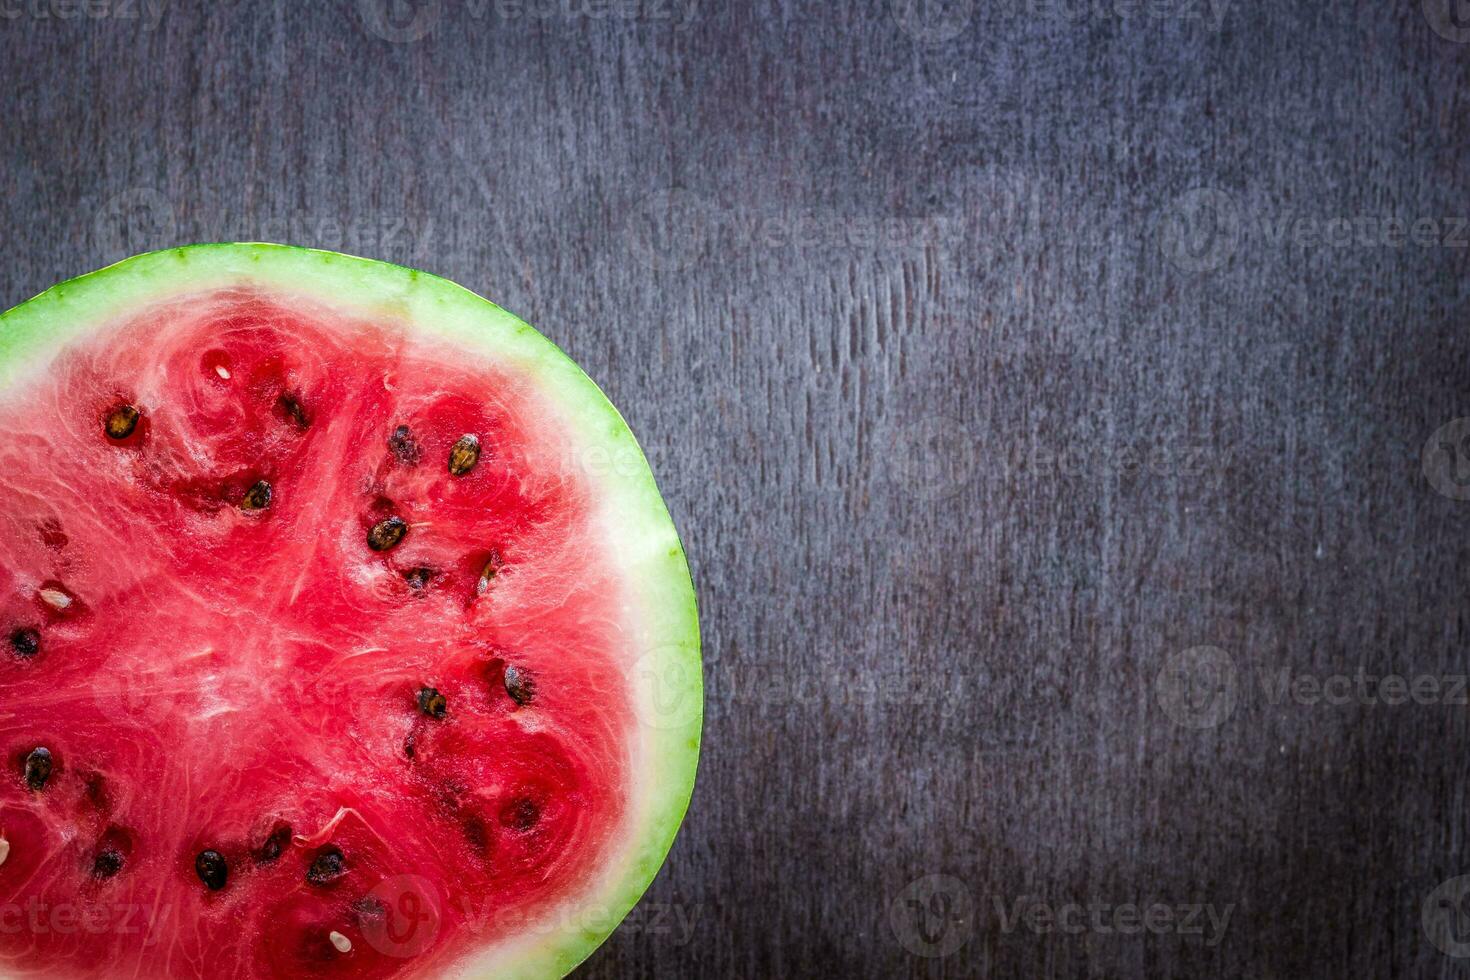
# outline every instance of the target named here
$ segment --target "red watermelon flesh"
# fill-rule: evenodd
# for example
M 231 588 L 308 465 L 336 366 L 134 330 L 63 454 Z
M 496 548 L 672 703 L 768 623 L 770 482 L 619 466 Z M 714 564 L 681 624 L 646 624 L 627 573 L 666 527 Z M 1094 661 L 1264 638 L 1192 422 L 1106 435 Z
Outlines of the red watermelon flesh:
M 523 932 L 584 892 L 629 837 L 637 708 L 627 677 L 629 584 L 618 558 L 595 532 L 598 487 L 575 465 L 580 450 L 544 388 L 523 372 L 413 334 L 390 318 L 296 298 L 242 279 L 144 304 L 89 334 L 2 394 L 6 436 L 0 450 L 0 623 L 10 640 L 0 659 L 0 741 L 10 776 L 0 780 L 0 971 L 60 976 L 363 978 L 452 974 L 482 950 L 527 942 Z

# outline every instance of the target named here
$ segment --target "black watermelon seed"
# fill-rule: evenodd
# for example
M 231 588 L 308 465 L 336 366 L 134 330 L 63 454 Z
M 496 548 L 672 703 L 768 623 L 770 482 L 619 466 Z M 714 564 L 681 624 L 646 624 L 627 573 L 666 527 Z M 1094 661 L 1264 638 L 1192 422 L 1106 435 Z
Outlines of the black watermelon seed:
M 120 441 L 126 439 L 133 433 L 140 418 L 140 411 L 131 404 L 119 404 L 112 409 L 104 421 L 104 431 L 109 438 Z
M 490 843 L 490 834 L 483 819 L 472 814 L 463 817 L 460 822 L 461 830 L 472 849 L 483 854 L 487 851 Z
M 380 521 L 369 530 L 367 537 L 368 544 L 371 549 L 379 552 L 389 550 L 395 547 L 401 542 L 407 531 L 407 525 L 401 518 L 394 516 Z
M 272 863 L 280 857 L 292 839 L 292 827 L 288 824 L 280 824 L 273 829 L 255 855 L 257 863 Z
M 454 443 L 449 454 L 448 469 L 450 474 L 456 476 L 463 476 L 472 470 L 478 463 L 480 456 L 480 444 L 478 438 L 472 434 L 466 434 Z
M 101 774 L 93 772 L 84 776 L 84 784 L 86 799 L 97 810 L 107 813 L 111 808 L 111 801 L 107 789 L 106 782 Z
M 505 670 L 504 682 L 507 693 L 517 704 L 523 706 L 529 704 L 535 695 L 535 686 L 533 680 L 524 669 L 509 665 Z
M 46 747 L 36 747 L 27 756 L 24 763 L 23 776 L 26 786 L 33 791 L 38 791 L 43 788 L 53 772 L 53 758 L 51 753 Z
M 260 510 L 269 506 L 271 502 L 273 493 L 271 485 L 262 479 L 249 488 L 241 502 L 242 509 L 249 510 Z
M 517 831 L 527 831 L 531 829 L 540 821 L 540 808 L 533 800 L 526 798 L 520 798 L 511 803 L 501 814 L 501 820 L 503 824 Z
M 417 695 L 418 706 L 422 713 L 436 719 L 443 719 L 447 711 L 447 699 L 436 689 L 432 687 L 425 687 L 420 689 Z
M 403 749 L 406 756 L 411 759 L 416 756 L 415 736 L 411 733 L 405 739 Z
M 110 879 L 122 870 L 125 858 L 121 852 L 112 848 L 107 848 L 98 853 L 95 858 L 92 873 L 98 879 Z
M 395 458 L 401 463 L 408 465 L 415 465 L 419 460 L 421 455 L 419 447 L 407 425 L 401 425 L 395 428 L 388 441 L 388 445 Z
M 345 861 L 342 851 L 334 846 L 329 845 L 320 851 L 309 867 L 306 875 L 308 882 L 317 885 L 325 885 L 346 874 Z
M 212 891 L 217 891 L 224 888 L 228 878 L 228 869 L 225 859 L 217 850 L 204 850 L 197 855 L 195 863 L 195 869 L 201 881 Z
M 403 577 L 410 588 L 416 591 L 426 588 L 433 576 L 432 570 L 425 567 L 416 567 L 408 569 L 403 572 Z
M 14 629 L 10 636 L 10 642 L 13 650 L 17 656 L 28 659 L 35 656 L 39 650 L 40 640 L 39 630 L 29 627 L 22 627 Z
M 309 419 L 300 401 L 294 394 L 284 393 L 277 399 L 277 406 L 298 428 L 305 429 L 309 427 Z

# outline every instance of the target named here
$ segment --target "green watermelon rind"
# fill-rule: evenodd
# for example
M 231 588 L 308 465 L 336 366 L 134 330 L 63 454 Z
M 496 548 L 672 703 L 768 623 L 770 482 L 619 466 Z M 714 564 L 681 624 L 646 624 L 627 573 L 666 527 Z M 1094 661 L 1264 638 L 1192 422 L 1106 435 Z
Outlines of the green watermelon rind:
M 689 805 L 700 748 L 703 700 L 699 634 L 694 592 L 685 555 L 647 462 L 626 422 L 598 387 L 564 352 L 530 325 L 469 290 L 441 277 L 388 263 L 333 252 L 267 243 L 221 243 L 186 246 L 142 254 L 62 283 L 0 315 L 0 391 L 44 371 L 58 352 L 99 328 L 153 304 L 213 288 L 245 282 L 311 299 L 333 308 L 392 319 L 439 333 L 454 344 L 523 369 L 564 413 L 575 434 L 588 433 L 588 449 L 621 454 L 624 465 L 594 473 L 637 614 L 640 657 L 630 675 L 644 752 L 622 856 L 551 918 L 447 968 L 450 977 L 544 978 L 565 976 L 597 948 L 632 909 L 661 868 Z

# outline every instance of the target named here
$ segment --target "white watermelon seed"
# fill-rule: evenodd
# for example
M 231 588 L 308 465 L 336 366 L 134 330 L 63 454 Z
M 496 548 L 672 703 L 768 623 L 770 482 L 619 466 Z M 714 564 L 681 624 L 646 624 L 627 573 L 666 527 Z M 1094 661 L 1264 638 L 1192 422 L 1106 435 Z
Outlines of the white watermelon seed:
M 231 374 L 229 370 L 222 365 L 217 365 L 215 369 L 216 372 L 221 379 L 228 380 L 231 378 Z
M 353 947 L 351 942 L 346 936 L 341 933 L 336 931 L 331 931 L 328 938 L 337 951 L 344 954 L 351 952 Z
M 10 849 L 10 843 L 4 838 L 0 836 L 0 865 L 3 865 L 7 859 Z
M 64 611 L 72 604 L 73 598 L 62 590 L 51 588 L 43 588 L 38 591 L 39 598 L 54 609 L 58 611 Z

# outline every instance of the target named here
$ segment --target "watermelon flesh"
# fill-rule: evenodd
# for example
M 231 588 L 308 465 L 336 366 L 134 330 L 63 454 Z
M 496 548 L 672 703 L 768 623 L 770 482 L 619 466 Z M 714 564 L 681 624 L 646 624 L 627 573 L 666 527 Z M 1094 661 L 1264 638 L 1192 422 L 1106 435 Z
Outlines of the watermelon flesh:
M 545 370 L 422 329 L 398 304 L 342 302 L 332 283 L 312 286 L 314 254 L 284 249 L 275 277 L 253 276 L 244 257 L 268 246 L 228 246 L 163 284 L 151 268 L 78 335 L 39 356 L 0 393 L 8 433 L 0 448 L 0 623 L 9 641 L 0 658 L 0 738 L 10 776 L 0 782 L 0 972 L 37 976 L 338 977 L 560 975 L 595 946 L 642 890 L 674 833 L 692 778 L 698 719 L 648 730 L 634 665 L 647 662 L 646 584 L 631 579 L 618 520 L 662 534 L 667 516 L 608 508 L 607 472 L 583 464 L 599 436 L 569 419 Z M 675 738 L 688 761 L 673 771 L 648 763 Z

